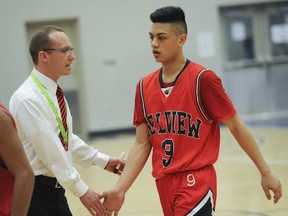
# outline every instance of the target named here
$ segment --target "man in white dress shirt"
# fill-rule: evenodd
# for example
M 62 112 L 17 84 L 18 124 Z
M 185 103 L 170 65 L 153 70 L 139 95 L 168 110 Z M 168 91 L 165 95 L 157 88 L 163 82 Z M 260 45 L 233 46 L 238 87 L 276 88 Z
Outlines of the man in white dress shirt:
M 125 165 L 125 162 L 119 158 L 110 157 L 89 146 L 72 132 L 72 117 L 66 100 L 64 100 L 65 114 L 65 121 L 61 115 L 61 111 L 59 107 L 56 94 L 57 86 L 57 82 L 61 76 L 69 75 L 71 72 L 71 65 L 75 58 L 70 40 L 63 30 L 54 26 L 45 26 L 37 31 L 33 36 L 30 43 L 30 52 L 34 65 L 34 67 L 30 75 L 12 96 L 9 106 L 10 111 L 15 119 L 19 135 L 35 175 L 35 185 L 28 216 L 49 216 L 53 215 L 64 216 L 72 215 L 65 196 L 65 190 L 71 191 L 75 196 L 79 197 L 82 203 L 92 215 L 104 215 L 105 211 L 101 201 L 103 195 L 93 191 L 86 185 L 73 165 L 72 160 L 81 165 L 87 167 L 91 165 L 97 165 L 105 169 L 110 172 L 113 172 L 117 164 Z

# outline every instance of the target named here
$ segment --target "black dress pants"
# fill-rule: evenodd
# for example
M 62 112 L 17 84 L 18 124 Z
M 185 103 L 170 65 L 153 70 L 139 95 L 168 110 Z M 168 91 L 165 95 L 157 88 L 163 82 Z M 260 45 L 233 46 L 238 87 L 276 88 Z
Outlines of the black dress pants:
M 28 212 L 28 216 L 73 216 L 69 208 L 65 194 L 65 190 L 61 187 L 56 179 L 51 177 L 43 176 L 35 176 L 35 182 L 34 189 L 30 205 Z

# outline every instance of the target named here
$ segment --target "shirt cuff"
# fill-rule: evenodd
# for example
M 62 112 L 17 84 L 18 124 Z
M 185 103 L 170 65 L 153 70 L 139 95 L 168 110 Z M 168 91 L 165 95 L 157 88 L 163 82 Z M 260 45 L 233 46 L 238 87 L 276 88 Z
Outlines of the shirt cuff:
M 75 196 L 80 197 L 84 195 L 88 190 L 89 189 L 88 187 L 83 180 L 80 179 L 75 185 L 73 189 L 71 191 Z
M 94 162 L 94 165 L 96 165 L 104 169 L 107 165 L 110 158 L 109 156 L 100 152 L 99 153 L 98 151 L 97 156 Z

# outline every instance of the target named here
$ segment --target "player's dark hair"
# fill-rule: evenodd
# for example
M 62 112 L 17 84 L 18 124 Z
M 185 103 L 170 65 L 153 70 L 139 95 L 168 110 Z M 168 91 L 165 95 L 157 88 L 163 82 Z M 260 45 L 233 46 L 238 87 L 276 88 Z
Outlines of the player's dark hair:
M 29 48 L 30 54 L 32 58 L 33 63 L 36 65 L 38 64 L 38 53 L 43 50 L 50 48 L 51 44 L 51 40 L 49 36 L 52 32 L 58 31 L 60 32 L 64 32 L 64 30 L 56 26 L 45 26 L 41 28 L 36 32 L 34 33 L 31 39 Z
M 185 14 L 183 10 L 179 7 L 170 6 L 166 6 L 158 9 L 152 13 L 150 15 L 150 20 L 154 23 L 167 23 L 176 24 L 181 26 L 183 30 L 183 33 L 187 34 L 188 31 L 187 26 L 185 19 Z

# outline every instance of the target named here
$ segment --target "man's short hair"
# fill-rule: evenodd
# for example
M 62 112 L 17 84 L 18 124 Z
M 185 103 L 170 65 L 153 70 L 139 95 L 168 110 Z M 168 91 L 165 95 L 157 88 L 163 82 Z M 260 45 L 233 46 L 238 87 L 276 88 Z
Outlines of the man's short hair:
M 31 39 L 29 47 L 30 54 L 32 58 L 34 65 L 37 65 L 38 63 L 38 53 L 42 50 L 46 50 L 44 49 L 50 48 L 51 42 L 49 35 L 53 32 L 57 31 L 62 32 L 64 32 L 64 30 L 59 27 L 50 25 L 46 26 L 44 26 L 34 33 Z

